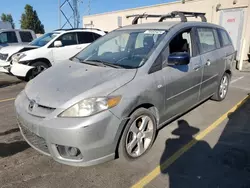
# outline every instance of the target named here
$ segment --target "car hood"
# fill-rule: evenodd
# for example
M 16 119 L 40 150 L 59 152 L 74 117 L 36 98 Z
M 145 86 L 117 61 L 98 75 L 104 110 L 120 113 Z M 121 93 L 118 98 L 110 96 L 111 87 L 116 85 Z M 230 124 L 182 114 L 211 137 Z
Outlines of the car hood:
M 110 67 L 101 67 L 93 66 L 81 63 L 71 62 L 73 61 L 66 61 L 55 65 L 42 73 L 32 80 L 26 85 L 25 92 L 28 98 L 35 101 L 40 105 L 49 107 L 54 108 L 67 108 L 72 105 L 81 100 L 86 98 L 102 96 L 108 96 L 110 93 L 131 81 L 134 77 L 136 73 L 136 69 L 117 69 Z
M 33 49 L 38 48 L 37 46 L 25 45 L 21 45 L 17 46 L 9 46 L 1 48 L 0 53 L 4 54 L 8 54 L 9 56 L 22 50 L 25 48 L 28 49 Z

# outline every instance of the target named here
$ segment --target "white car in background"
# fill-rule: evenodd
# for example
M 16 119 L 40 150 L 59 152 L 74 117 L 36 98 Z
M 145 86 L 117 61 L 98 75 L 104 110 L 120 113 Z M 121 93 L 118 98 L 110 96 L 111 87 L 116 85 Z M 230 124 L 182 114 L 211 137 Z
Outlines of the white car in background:
M 7 70 L 12 74 L 21 79 L 27 80 L 27 81 L 35 77 L 43 71 L 48 68 L 54 64 L 70 58 L 74 56 L 91 43 L 100 37 L 107 33 L 98 29 L 88 28 L 81 28 L 83 29 L 78 29 L 58 30 L 45 34 L 37 39 L 30 43 L 31 46 L 35 46 L 35 49 L 19 53 L 12 56 L 11 61 L 9 66 L 4 66 L 5 70 Z

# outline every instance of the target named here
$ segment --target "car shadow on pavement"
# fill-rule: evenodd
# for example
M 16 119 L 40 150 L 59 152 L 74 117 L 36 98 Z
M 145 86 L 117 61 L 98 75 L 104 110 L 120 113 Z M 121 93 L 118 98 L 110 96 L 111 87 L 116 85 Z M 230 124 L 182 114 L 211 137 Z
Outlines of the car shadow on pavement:
M 232 187 L 239 188 L 250 188 L 250 99 L 249 99 L 240 105 L 240 107 L 235 112 L 228 115 L 228 121 L 224 129 L 220 126 L 207 136 L 212 143 L 217 142 L 211 146 L 206 141 L 200 140 L 195 140 L 194 135 L 198 133 L 199 129 L 191 126 L 186 120 L 178 120 L 178 128 L 171 133 L 180 137 L 179 138 L 166 140 L 165 149 L 160 160 L 161 174 L 161 178 L 163 178 L 164 186 L 171 188 L 182 188 L 186 187 L 195 188 L 213 188 L 217 187 L 224 188 Z M 169 166 L 169 161 L 174 160 L 176 152 L 185 145 L 190 142 L 196 144 L 188 150 Z M 168 181 L 166 180 L 165 176 L 168 176 Z
M 3 158 L 14 155 L 27 149 L 30 147 L 25 141 L 16 141 L 18 142 L 6 143 L 0 143 L 0 158 Z

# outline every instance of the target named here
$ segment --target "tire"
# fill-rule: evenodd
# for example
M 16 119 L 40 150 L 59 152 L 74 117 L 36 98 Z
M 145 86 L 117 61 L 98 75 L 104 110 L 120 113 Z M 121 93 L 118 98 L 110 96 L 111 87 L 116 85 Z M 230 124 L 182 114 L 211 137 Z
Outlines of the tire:
M 226 73 L 225 72 L 220 81 L 220 83 L 217 89 L 215 94 L 213 95 L 211 99 L 217 101 L 222 101 L 226 98 L 228 91 L 230 79 L 229 80 L 229 75 Z
M 152 112 L 147 109 L 143 108 L 138 108 L 130 117 L 130 119 L 127 124 L 123 132 L 119 145 L 118 152 L 119 158 L 123 160 L 124 159 L 127 161 L 133 161 L 147 153 L 148 151 L 152 146 L 154 142 L 156 136 L 157 124 L 156 119 Z M 144 128 L 142 122 L 145 121 L 145 126 Z M 134 132 L 138 131 L 137 134 Z M 139 143 L 140 145 L 142 147 L 139 147 Z
M 34 78 L 42 72 L 50 67 L 47 63 L 41 61 L 37 61 L 37 62 L 31 64 L 31 66 L 33 66 L 36 68 L 31 69 L 27 74 L 25 78 L 26 81 L 28 81 Z

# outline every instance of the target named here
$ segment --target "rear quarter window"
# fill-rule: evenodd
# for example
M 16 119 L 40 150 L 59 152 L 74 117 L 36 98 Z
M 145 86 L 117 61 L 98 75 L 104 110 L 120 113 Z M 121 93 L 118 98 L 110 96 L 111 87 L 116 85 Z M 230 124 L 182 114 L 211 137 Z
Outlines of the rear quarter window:
M 231 40 L 228 34 L 225 30 L 221 30 L 220 28 L 219 33 L 220 33 L 222 46 L 226 46 L 231 45 Z

